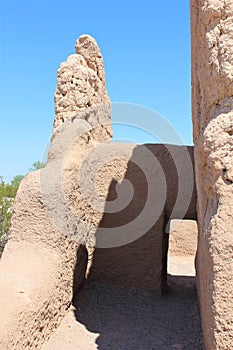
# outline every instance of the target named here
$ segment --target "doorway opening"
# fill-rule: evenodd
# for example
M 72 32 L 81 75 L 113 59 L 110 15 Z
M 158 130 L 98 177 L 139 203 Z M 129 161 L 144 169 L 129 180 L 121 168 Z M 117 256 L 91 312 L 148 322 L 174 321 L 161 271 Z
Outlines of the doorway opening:
M 195 259 L 197 248 L 198 231 L 197 224 L 196 220 L 175 220 L 175 219 L 170 222 L 169 238 L 168 259 L 167 263 L 168 283 L 168 287 L 172 287 L 176 286 L 183 287 L 196 287 L 196 280 Z

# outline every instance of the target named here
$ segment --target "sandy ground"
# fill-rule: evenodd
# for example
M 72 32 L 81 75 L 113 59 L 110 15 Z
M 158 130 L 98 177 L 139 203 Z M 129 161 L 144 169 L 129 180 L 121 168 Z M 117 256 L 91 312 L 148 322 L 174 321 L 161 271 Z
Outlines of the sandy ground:
M 130 289 L 95 283 L 87 282 L 79 293 L 74 302 L 74 306 L 69 310 L 61 325 L 50 339 L 48 343 L 42 347 L 42 350 L 145 350 L 202 350 L 202 345 L 199 313 L 195 285 L 194 257 L 187 256 L 169 256 L 169 288 L 166 294 L 161 298 L 156 298 L 154 293 L 146 290 Z

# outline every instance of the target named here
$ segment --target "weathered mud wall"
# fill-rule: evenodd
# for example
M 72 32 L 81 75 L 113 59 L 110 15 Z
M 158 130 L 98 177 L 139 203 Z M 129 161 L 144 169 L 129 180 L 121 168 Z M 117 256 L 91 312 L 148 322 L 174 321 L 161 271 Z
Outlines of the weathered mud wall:
M 199 235 L 197 263 L 198 286 L 205 346 L 206 350 L 223 349 L 233 349 L 233 300 L 232 296 L 233 284 L 233 233 L 232 229 L 233 197 L 233 80 L 232 72 L 233 68 L 233 1 L 211 0 L 191 0 L 192 57 L 192 85 L 194 141 L 195 148 L 196 179 L 198 198 L 198 215 Z
M 78 266 L 79 284 L 84 280 L 87 261 L 87 253 L 85 248 L 62 236 L 59 231 L 47 215 L 40 189 L 40 172 L 35 172 L 27 177 L 23 182 L 20 187 L 14 207 L 14 214 L 10 237 L 2 256 L 0 266 L 0 306 L 1 310 L 0 317 L 0 346 L 1 350 L 12 349 L 36 349 L 49 337 L 51 333 L 59 324 L 70 305 L 73 293 L 73 275 L 77 252 L 79 257 Z
M 191 256 L 195 257 L 197 250 L 198 229 L 196 220 L 190 220 L 173 220 L 170 225 L 169 244 L 169 253 L 172 257 L 177 256 Z
M 16 197 L 10 237 L 0 262 L 0 350 L 12 349 L 10 350 L 34 349 L 39 348 L 59 324 L 70 305 L 74 294 L 84 279 L 87 265 L 87 250 L 79 241 L 71 238 L 77 234 L 77 221 L 73 220 L 62 189 L 63 162 L 73 143 L 78 138 L 81 146 L 77 156 L 77 163 L 80 159 L 80 154 L 86 154 L 89 148 L 111 137 L 110 112 L 110 102 L 106 92 L 102 57 L 95 40 L 88 36 L 81 36 L 76 43 L 77 54 L 71 56 L 63 63 L 58 71 L 58 81 L 55 96 L 55 105 L 56 113 L 48 163 L 45 168 L 31 174 L 23 180 Z M 73 169 L 68 169 L 66 181 L 69 182 L 69 174 Z
M 101 158 L 108 154 L 112 154 L 110 163 L 106 164 L 99 172 L 96 184 L 100 195 L 104 193 L 104 185 L 108 184 L 108 193 L 105 197 L 107 201 L 103 216 L 96 231 L 97 247 L 94 253 L 89 279 L 123 286 L 147 288 L 155 291 L 157 295 L 161 295 L 166 287 L 167 265 L 167 237 L 166 229 L 168 222 L 171 218 L 184 219 L 196 219 L 196 192 L 193 175 L 193 147 L 154 144 L 142 145 L 117 144 L 113 143 L 99 147 L 99 155 L 93 159 Z M 186 197 L 187 193 L 184 183 L 180 183 L 179 172 L 184 177 L 191 190 L 190 196 Z M 117 201 L 122 206 L 113 212 L 107 210 Z M 133 192 L 130 199 L 129 185 L 131 184 Z M 90 162 L 90 168 L 94 169 Z
M 111 106 L 106 91 L 102 56 L 94 39 L 86 35 L 79 38 L 76 43 L 76 54 L 69 57 L 58 70 L 58 81 L 55 96 L 55 104 L 56 114 L 47 164 L 45 168 L 28 176 L 23 180 L 16 198 L 10 239 L 1 260 L 0 271 L 0 298 L 1 304 L 0 327 L 0 349 L 22 350 L 39 348 L 59 324 L 71 302 L 73 294 L 84 279 L 87 262 L 87 252 L 84 244 L 89 248 L 96 247 L 90 277 L 97 280 L 129 286 L 150 288 L 160 294 L 166 281 L 167 238 L 166 231 L 169 220 L 173 218 L 181 218 L 196 219 L 196 197 L 193 173 L 193 148 L 168 145 L 135 145 L 110 143 L 112 134 L 111 123 Z

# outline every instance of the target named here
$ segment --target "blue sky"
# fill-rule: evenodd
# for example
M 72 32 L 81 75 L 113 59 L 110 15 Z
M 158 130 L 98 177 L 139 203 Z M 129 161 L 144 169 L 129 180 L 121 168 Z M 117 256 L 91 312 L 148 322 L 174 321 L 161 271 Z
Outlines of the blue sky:
M 0 141 L 0 173 L 8 182 L 14 175 L 26 173 L 34 161 L 41 159 L 51 133 L 54 116 L 53 96 L 56 85 L 56 72 L 61 62 L 74 52 L 75 39 L 82 34 L 87 33 L 95 37 L 101 49 L 104 58 L 108 92 L 113 102 L 124 102 L 135 103 L 157 111 L 173 125 L 186 144 L 192 144 L 191 105 L 189 0 L 145 0 L 141 1 L 121 0 L 58 1 L 40 0 L 0 0 L 0 72 L 1 76 L 0 93 L 1 134 Z M 124 129 L 115 127 L 116 138 L 128 137 L 138 142 L 151 142 L 150 136 L 129 128 Z

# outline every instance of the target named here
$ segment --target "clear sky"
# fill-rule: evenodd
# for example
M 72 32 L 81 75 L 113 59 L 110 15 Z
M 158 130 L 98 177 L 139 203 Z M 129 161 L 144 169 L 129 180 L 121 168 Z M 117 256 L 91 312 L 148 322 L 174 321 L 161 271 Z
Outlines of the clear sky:
M 189 0 L 139 0 L 68 0 L 64 1 L 42 0 L 0 0 L 0 73 L 1 77 L 0 94 L 1 135 L 0 140 L 0 174 L 8 181 L 16 174 L 25 174 L 34 162 L 41 159 L 51 133 L 54 116 L 53 96 L 56 85 L 56 72 L 61 62 L 74 52 L 75 39 L 82 34 L 86 33 L 95 37 L 101 49 L 104 58 L 108 92 L 113 102 L 126 102 L 135 103 L 155 110 L 170 121 L 187 144 L 192 144 L 191 105 Z M 140 142 L 150 142 L 150 137 L 135 134 L 130 136 Z M 122 130 L 115 128 L 118 139 L 133 131 L 129 129 Z

